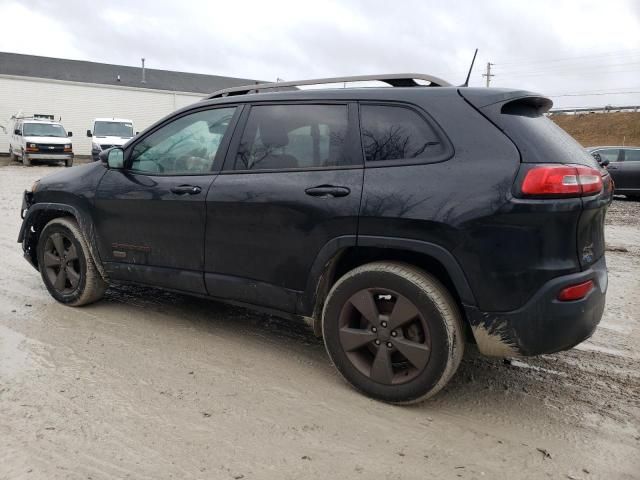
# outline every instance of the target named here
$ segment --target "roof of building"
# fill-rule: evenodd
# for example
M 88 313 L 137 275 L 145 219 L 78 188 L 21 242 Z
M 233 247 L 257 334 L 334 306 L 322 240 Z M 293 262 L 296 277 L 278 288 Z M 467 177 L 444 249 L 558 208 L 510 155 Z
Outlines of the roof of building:
M 123 86 L 150 89 L 209 94 L 221 89 L 255 83 L 257 80 L 192 73 L 145 68 L 145 83 L 142 82 L 142 68 L 93 62 L 0 52 L 0 74 L 86 83 Z

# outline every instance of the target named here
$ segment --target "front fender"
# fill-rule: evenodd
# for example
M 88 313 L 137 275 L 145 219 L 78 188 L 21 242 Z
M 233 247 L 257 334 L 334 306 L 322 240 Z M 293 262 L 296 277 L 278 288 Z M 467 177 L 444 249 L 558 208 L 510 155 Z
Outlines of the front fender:
M 35 250 L 40 232 L 36 227 L 40 228 L 44 227 L 43 222 L 61 216 L 72 216 L 77 221 L 94 263 L 103 278 L 107 279 L 96 247 L 95 236 L 95 229 L 92 221 L 87 213 L 71 205 L 58 203 L 43 202 L 32 204 L 28 209 L 24 217 L 19 233 L 17 241 L 22 244 L 25 255 L 32 265 L 37 268 L 37 262 Z

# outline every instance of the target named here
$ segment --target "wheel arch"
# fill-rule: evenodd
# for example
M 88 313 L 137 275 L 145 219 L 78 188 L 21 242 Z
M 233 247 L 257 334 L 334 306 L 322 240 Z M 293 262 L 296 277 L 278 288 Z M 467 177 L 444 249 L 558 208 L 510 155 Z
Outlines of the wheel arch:
M 346 272 L 363 264 L 375 261 L 400 261 L 414 265 L 434 275 L 449 290 L 460 307 L 461 313 L 465 318 L 463 305 L 472 306 L 476 305 L 476 301 L 463 270 L 453 255 L 446 249 L 436 244 L 417 240 L 377 236 L 357 236 L 357 243 L 354 236 L 336 238 L 326 244 L 318 255 L 311 270 L 306 290 L 300 298 L 298 306 L 298 314 L 311 319 L 314 332 L 317 336 L 321 336 L 321 319 L 322 309 L 328 293 L 335 282 Z M 468 321 L 464 319 L 468 326 Z
M 95 231 L 93 223 L 87 214 L 83 214 L 81 210 L 72 205 L 53 203 L 36 203 L 31 206 L 26 214 L 19 233 L 18 242 L 22 243 L 25 256 L 36 269 L 38 269 L 37 248 L 40 234 L 47 223 L 56 218 L 67 217 L 71 217 L 77 222 L 88 248 L 93 261 L 103 279 L 107 279 L 94 241 Z

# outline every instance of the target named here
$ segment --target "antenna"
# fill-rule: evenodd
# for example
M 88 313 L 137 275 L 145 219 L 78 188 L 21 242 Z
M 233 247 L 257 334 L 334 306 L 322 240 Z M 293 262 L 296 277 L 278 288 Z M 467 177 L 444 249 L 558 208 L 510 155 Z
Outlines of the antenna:
M 468 87 L 469 82 L 472 71 L 475 61 L 478 50 L 476 47 L 472 61 L 464 84 L 460 85 L 462 87 Z

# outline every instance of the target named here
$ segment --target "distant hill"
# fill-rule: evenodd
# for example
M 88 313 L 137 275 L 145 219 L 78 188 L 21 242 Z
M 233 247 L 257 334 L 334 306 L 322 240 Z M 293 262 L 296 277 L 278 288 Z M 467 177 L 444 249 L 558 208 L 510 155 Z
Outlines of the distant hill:
M 640 112 L 616 112 L 614 113 L 596 113 L 572 115 L 553 114 L 550 118 L 571 135 L 585 147 L 601 145 L 629 145 L 640 146 Z

